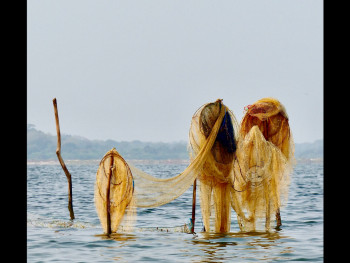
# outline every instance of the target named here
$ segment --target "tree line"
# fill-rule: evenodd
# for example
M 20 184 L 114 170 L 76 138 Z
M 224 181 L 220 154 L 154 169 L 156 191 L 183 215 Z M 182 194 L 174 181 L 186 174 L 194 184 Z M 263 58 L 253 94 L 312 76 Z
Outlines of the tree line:
M 101 140 L 91 140 L 78 136 L 76 136 L 61 134 L 61 153 L 64 159 L 69 160 L 88 160 L 101 159 L 105 153 L 115 147 L 124 159 L 157 160 L 177 159 L 181 160 L 189 158 L 186 142 L 179 142 L 169 143 L 157 142 L 127 141 Z M 34 125 L 28 123 L 27 128 L 27 160 L 56 160 L 57 136 L 42 132 L 36 129 Z
M 108 150 L 109 152 L 114 146 L 120 154 L 126 159 L 151 160 L 165 160 L 169 159 L 188 160 L 189 156 L 187 149 L 187 142 L 176 142 L 170 143 L 158 142 L 126 141 L 102 140 L 91 140 L 78 136 L 61 134 L 61 153 L 64 159 L 69 160 L 100 160 Z M 53 135 L 37 130 L 33 124 L 27 124 L 27 160 L 57 160 L 56 152 L 57 142 L 57 136 Z M 296 158 L 323 158 L 323 140 L 318 140 L 312 143 L 295 144 L 295 154 Z

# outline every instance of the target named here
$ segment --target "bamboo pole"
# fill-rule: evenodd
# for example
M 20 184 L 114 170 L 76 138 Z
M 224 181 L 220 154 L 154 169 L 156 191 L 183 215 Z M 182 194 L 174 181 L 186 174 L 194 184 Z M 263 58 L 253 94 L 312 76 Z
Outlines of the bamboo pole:
M 192 210 L 192 220 L 191 233 L 194 233 L 195 219 L 195 215 L 196 199 L 196 183 L 197 179 L 195 179 L 193 186 L 193 195 Z
M 111 154 L 111 159 L 109 171 L 108 180 L 107 188 L 106 192 L 107 192 L 106 200 L 107 222 L 107 234 L 110 235 L 112 231 L 111 230 L 111 223 L 110 206 L 110 188 L 111 180 L 113 172 L 113 165 L 114 161 L 113 154 Z
M 68 170 L 61 156 L 61 137 L 60 133 L 59 120 L 57 108 L 57 102 L 55 97 L 53 101 L 55 117 L 56 121 L 57 141 L 57 145 L 56 154 L 61 165 L 64 171 L 68 181 L 68 207 L 70 214 L 71 221 L 75 218 L 74 215 L 73 207 L 72 194 L 72 182 L 71 175 Z
M 277 229 L 281 229 L 280 228 L 282 225 L 280 212 L 280 208 L 278 208 L 276 212 L 276 217 L 277 225 Z

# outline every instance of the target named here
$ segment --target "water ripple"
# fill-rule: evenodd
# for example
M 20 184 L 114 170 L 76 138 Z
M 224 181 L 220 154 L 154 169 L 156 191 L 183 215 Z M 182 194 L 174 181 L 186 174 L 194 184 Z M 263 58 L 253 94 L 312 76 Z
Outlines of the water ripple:
M 161 207 L 138 210 L 137 220 L 133 233 L 120 233 L 109 236 L 104 235 L 96 213 L 93 199 L 95 179 L 98 163 L 73 163 L 67 166 L 73 178 L 73 202 L 76 219 L 72 221 L 69 219 L 67 189 L 67 180 L 59 164 L 31 164 L 27 166 L 27 262 L 110 262 L 114 261 L 125 262 L 234 262 L 254 262 L 258 261 L 271 262 L 279 262 L 302 261 L 323 262 L 323 163 L 301 163 L 296 166 L 292 176 L 288 202 L 281 210 L 283 228 L 279 231 L 246 233 L 239 231 L 234 211 L 232 215 L 231 233 L 222 234 L 200 233 L 202 226 L 199 201 L 197 200 L 196 213 L 197 217 L 196 235 L 184 233 L 183 228 L 191 216 L 192 192 L 188 191 L 178 199 Z M 140 168 L 154 175 L 164 178 L 175 175 L 186 168 L 186 164 L 168 164 L 140 164 Z

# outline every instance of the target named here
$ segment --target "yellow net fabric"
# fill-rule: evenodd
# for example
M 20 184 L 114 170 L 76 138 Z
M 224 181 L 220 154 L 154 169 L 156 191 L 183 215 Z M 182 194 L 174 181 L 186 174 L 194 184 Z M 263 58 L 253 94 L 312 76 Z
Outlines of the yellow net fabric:
M 114 148 L 105 155 L 101 162 L 96 176 L 95 189 L 95 206 L 105 233 L 108 233 L 107 224 L 108 210 L 107 205 L 108 179 L 108 175 L 112 173 L 112 180 L 110 186 L 111 203 L 110 208 L 110 216 L 112 220 L 112 232 L 116 232 L 127 210 L 130 216 L 124 221 L 131 222 L 127 224 L 131 230 L 134 220 L 136 207 L 144 208 L 148 208 L 160 206 L 170 202 L 184 193 L 193 183 L 196 178 L 202 172 L 204 164 L 209 157 L 223 118 L 228 109 L 224 106 L 220 108 L 217 119 L 210 132 L 207 138 L 196 155 L 192 160 L 189 166 L 181 173 L 176 176 L 166 179 L 157 178 L 142 171 L 124 160 Z M 133 192 L 130 190 L 131 182 L 131 177 L 134 182 Z M 113 165 L 111 165 L 111 158 L 113 157 Z
M 133 194 L 134 189 L 133 184 L 133 176 L 127 164 L 114 148 L 107 152 L 101 161 L 96 176 L 94 198 L 96 210 L 100 220 L 103 229 L 105 233 L 108 233 L 107 220 L 110 220 L 111 232 L 116 232 L 126 213 L 129 224 L 124 228 L 132 227 L 132 222 L 135 218 L 136 212 L 134 208 L 134 204 L 135 200 Z
M 218 120 L 218 114 L 222 106 L 226 111 L 225 117 L 230 120 L 220 121 L 222 123 L 220 134 L 224 135 L 224 141 L 216 140 L 203 165 L 203 168 L 198 177 L 199 181 L 201 211 L 204 225 L 206 232 L 212 231 L 219 232 L 229 232 L 231 221 L 231 195 L 232 173 L 232 168 L 234 157 L 234 147 L 236 144 L 238 124 L 232 112 L 219 100 L 214 103 L 208 103 L 199 108 L 192 118 L 189 137 L 191 150 L 190 155 L 192 160 L 197 156 L 205 143 L 208 135 L 212 128 L 214 123 Z M 225 145 L 233 146 L 226 149 Z
M 234 179 L 232 195 L 232 205 L 236 210 L 241 229 L 248 231 L 252 231 L 262 227 L 256 223 L 265 222 L 265 230 L 269 230 L 271 226 L 271 221 L 276 220 L 277 226 L 281 225 L 280 208 L 287 201 L 291 170 L 294 163 L 294 144 L 288 121 L 288 117 L 284 107 L 278 100 L 271 98 L 264 98 L 249 106 L 247 111 L 241 122 L 240 131 L 240 140 L 238 144 L 236 153 L 237 157 L 234 164 Z
M 207 139 L 202 144 L 196 156 L 192 160 L 190 164 L 183 172 L 176 176 L 166 179 L 159 179 L 148 174 L 135 167 L 129 163 L 135 182 L 135 192 L 136 206 L 145 208 L 150 207 L 154 207 L 163 205 L 175 199 L 184 193 L 193 183 L 197 176 L 201 174 L 204 165 L 210 157 L 212 148 L 214 143 L 222 121 L 225 115 L 227 109 L 224 105 L 220 110 L 218 117 Z
M 95 204 L 103 229 L 107 232 L 107 193 L 109 188 L 112 200 L 109 208 L 112 221 L 112 232 L 116 232 L 126 213 L 127 227 L 122 229 L 131 228 L 135 219 L 137 207 L 147 208 L 160 206 L 170 202 L 185 193 L 198 177 L 200 205 L 205 231 L 229 232 L 231 223 L 231 207 L 235 210 L 240 229 L 246 231 L 253 231 L 257 229 L 257 222 L 262 218 L 265 222 L 265 230 L 270 229 L 271 222 L 275 217 L 278 226 L 280 220 L 279 209 L 287 199 L 289 181 L 289 177 L 294 161 L 294 145 L 288 122 L 288 117 L 282 104 L 273 98 L 265 98 L 249 106 L 247 112 L 239 126 L 232 112 L 219 99 L 215 102 L 205 104 L 196 111 L 192 118 L 189 135 L 189 148 L 191 163 L 183 172 L 171 178 L 161 179 L 144 172 L 127 162 L 113 149 L 105 155 L 101 162 L 96 176 L 95 193 Z M 108 175 L 112 175 L 112 184 L 108 185 Z

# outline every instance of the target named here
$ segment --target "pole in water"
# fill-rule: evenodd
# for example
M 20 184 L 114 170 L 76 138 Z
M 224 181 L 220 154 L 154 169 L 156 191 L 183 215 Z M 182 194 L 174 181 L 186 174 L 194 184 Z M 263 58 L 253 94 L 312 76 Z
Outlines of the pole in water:
M 192 210 L 192 218 L 191 233 L 194 233 L 195 219 L 195 214 L 196 198 L 196 180 L 195 178 L 193 185 L 193 195 Z
M 276 212 L 276 215 L 277 227 L 275 228 L 280 229 L 281 225 L 282 225 L 280 213 L 280 208 L 278 208 Z
M 107 194 L 106 199 L 106 206 L 107 216 L 107 234 L 110 235 L 112 231 L 111 230 L 111 223 L 110 206 L 110 189 L 111 179 L 113 172 L 113 160 L 114 162 L 113 154 L 111 154 L 111 159 L 109 172 L 108 179 L 107 189 L 106 194 Z
M 71 176 L 62 158 L 60 153 L 61 149 L 61 140 L 59 122 L 56 97 L 55 99 L 54 97 L 53 101 L 55 117 L 56 121 L 57 141 L 57 145 L 56 154 L 61 165 L 64 171 L 68 181 L 68 207 L 70 214 L 71 221 L 75 218 L 74 215 L 73 207 L 72 194 L 72 183 Z

